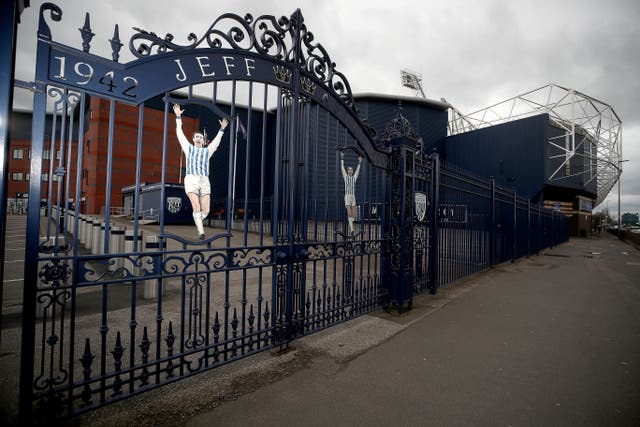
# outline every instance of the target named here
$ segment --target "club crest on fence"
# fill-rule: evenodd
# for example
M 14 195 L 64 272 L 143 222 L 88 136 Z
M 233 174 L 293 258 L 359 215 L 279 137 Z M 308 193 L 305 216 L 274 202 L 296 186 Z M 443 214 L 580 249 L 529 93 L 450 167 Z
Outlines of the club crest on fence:
M 167 197 L 167 208 L 170 213 L 174 214 L 178 213 L 181 209 L 182 205 L 182 199 L 179 197 Z

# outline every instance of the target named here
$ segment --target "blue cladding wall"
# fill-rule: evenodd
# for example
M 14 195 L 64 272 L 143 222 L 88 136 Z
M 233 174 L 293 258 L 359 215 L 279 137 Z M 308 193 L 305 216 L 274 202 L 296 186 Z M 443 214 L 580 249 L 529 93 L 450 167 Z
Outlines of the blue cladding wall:
M 529 198 L 535 198 L 545 185 L 545 148 L 547 144 L 549 128 L 548 123 L 548 115 L 544 114 L 448 137 L 444 143 L 439 146 L 438 150 L 444 160 L 483 178 L 494 177 L 498 186 L 509 189 L 516 188 L 519 195 Z
M 448 114 L 445 105 L 417 98 L 413 101 L 402 98 L 395 99 L 383 96 L 369 95 L 365 96 L 356 96 L 356 102 L 362 118 L 366 119 L 368 124 L 376 130 L 378 138 L 381 138 L 388 123 L 398 114 L 399 100 L 401 100 L 402 115 L 410 122 L 419 137 L 423 137 L 424 147 L 430 147 L 442 141 L 447 135 Z

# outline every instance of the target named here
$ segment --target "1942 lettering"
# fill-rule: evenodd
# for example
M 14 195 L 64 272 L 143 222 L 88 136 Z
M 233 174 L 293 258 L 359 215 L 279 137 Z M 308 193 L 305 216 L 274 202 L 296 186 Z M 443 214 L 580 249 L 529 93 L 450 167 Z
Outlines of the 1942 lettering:
M 72 69 L 73 71 L 70 76 L 67 76 L 66 56 L 55 56 L 54 59 L 58 60 L 59 64 L 58 72 L 53 78 L 64 80 L 71 79 L 75 85 L 90 85 L 96 78 L 94 66 L 86 62 L 80 61 L 74 63 Z M 137 98 L 137 90 L 139 83 L 135 77 L 131 76 L 124 76 L 120 79 L 116 79 L 115 71 L 110 70 L 99 76 L 97 83 L 106 86 L 108 92 L 114 93 L 114 90 L 120 89 L 122 95 L 133 98 Z

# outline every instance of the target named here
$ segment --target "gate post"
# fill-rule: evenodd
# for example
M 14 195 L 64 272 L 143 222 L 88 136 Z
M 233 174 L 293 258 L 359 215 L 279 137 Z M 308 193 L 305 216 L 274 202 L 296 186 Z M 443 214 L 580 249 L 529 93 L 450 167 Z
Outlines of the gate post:
M 306 249 L 306 211 L 304 207 L 306 169 L 307 165 L 305 155 L 308 142 L 301 131 L 306 125 L 302 104 L 309 98 L 302 91 L 301 81 L 305 64 L 303 52 L 303 40 L 304 18 L 299 8 L 292 15 L 290 34 L 292 38 L 292 63 L 291 92 L 284 92 L 278 102 L 278 117 L 284 108 L 284 123 L 278 122 L 276 132 L 280 140 L 276 142 L 276 176 L 283 175 L 282 195 L 274 189 L 273 230 L 274 241 L 277 246 L 275 250 L 276 264 L 273 275 L 277 290 L 273 291 L 274 342 L 278 342 L 282 345 L 286 344 L 298 335 L 304 333 L 305 284 L 306 271 L 305 266 L 308 253 Z M 286 229 L 279 227 L 279 211 L 277 206 L 282 200 L 286 209 L 282 214 L 282 219 L 286 225 Z M 290 104 L 283 103 L 283 99 L 290 99 Z M 274 187 L 278 187 L 279 176 Z M 287 151 L 280 154 L 280 148 Z
M 4 254 L 5 245 L 8 179 L 8 170 L 10 137 L 9 126 L 13 97 L 13 86 L 18 17 L 17 2 L 2 2 L 0 9 L 0 18 L 2 25 L 0 44 L 0 48 L 3 53 L 4 64 L 0 66 L 0 74 L 2 78 L 0 85 L 0 156 L 2 160 L 0 164 L 0 253 Z M 0 339 L 1 335 L 3 296 L 3 282 L 0 282 Z M 4 276 L 4 261 L 0 266 L 0 281 Z
M 440 167 L 439 154 L 435 152 L 430 155 L 431 165 L 431 183 L 430 190 L 431 208 L 429 220 L 430 225 L 429 238 L 429 272 L 430 294 L 437 294 L 439 275 L 439 234 L 440 190 Z
M 30 180 L 25 251 L 23 298 L 22 329 L 18 417 L 20 424 L 30 424 L 33 411 L 33 387 L 34 373 L 36 324 L 35 319 L 38 276 L 39 272 L 38 267 L 40 217 L 41 184 L 39 178 L 42 172 L 42 156 L 44 143 L 47 95 L 46 86 L 50 48 L 51 33 L 43 17 L 46 11 L 50 12 L 54 20 L 60 20 L 61 14 L 59 7 L 47 2 L 40 7 L 40 20 L 38 30 L 38 45 L 36 55 L 36 71 L 35 75 L 36 87 L 34 93 L 31 140 L 32 153 L 30 165 L 30 175 L 35 178 Z
M 536 248 L 536 255 L 539 255 L 539 252 L 542 245 L 541 244 L 541 240 L 542 236 L 541 231 L 542 233 L 541 218 L 541 208 L 539 203 L 538 202 L 537 211 L 537 228 L 538 228 L 537 232 L 537 236 L 536 243 L 537 241 Z
M 390 191 L 387 198 L 390 210 L 386 228 L 390 242 L 389 260 L 384 264 L 388 271 L 384 276 L 386 280 L 389 297 L 388 305 L 396 305 L 401 314 L 405 304 L 411 310 L 413 295 L 413 264 L 412 250 L 413 252 L 414 192 L 414 168 L 415 144 L 407 138 L 399 138 L 390 143 L 391 147 L 391 156 Z

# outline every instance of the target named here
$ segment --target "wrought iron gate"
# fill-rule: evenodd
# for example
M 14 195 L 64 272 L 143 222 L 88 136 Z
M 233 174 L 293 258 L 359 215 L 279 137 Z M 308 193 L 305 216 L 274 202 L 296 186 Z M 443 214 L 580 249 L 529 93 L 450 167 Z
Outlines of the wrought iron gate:
M 136 59 L 123 65 L 118 62 L 122 45 L 117 24 L 111 39 L 112 59 L 90 54 L 92 36 L 89 14 L 82 29 L 82 51 L 53 41 L 47 20 L 61 21 L 62 9 L 48 2 L 40 10 L 26 253 L 20 403 L 21 417 L 67 417 L 224 364 L 375 309 L 386 295 L 381 282 L 386 156 L 373 145 L 370 132 L 357 115 L 348 81 L 335 67 L 328 54 L 307 29 L 299 9 L 290 17 L 221 15 L 200 38 L 190 33 L 187 45 L 179 45 L 170 33 L 163 37 L 137 28 L 128 45 Z M 212 161 L 213 209 L 208 220 L 207 239 L 197 242 L 192 225 L 170 225 L 171 216 L 190 207 L 171 191 L 182 177 L 182 165 L 173 126 L 172 102 L 183 106 L 185 126 L 215 133 L 219 117 L 231 117 L 230 127 Z M 342 157 L 346 166 L 360 164 L 354 193 L 361 208 L 351 231 L 342 198 Z M 46 134 L 47 104 L 53 109 L 50 134 Z M 132 191 L 130 199 L 119 193 L 126 183 Z
M 40 10 L 33 118 L 24 284 L 19 410 L 26 424 L 37 418 L 68 417 L 219 366 L 385 306 L 411 307 L 414 294 L 431 292 L 466 275 L 564 241 L 568 235 L 566 218 L 544 211 L 489 181 L 473 178 L 443 162 L 435 152 L 426 158 L 421 141 L 401 113 L 374 143 L 374 133 L 358 116 L 348 81 L 307 28 L 299 10 L 289 17 L 220 15 L 202 36 L 188 35 L 186 45 L 179 44 L 170 33 L 163 37 L 139 28 L 127 43 L 134 60 L 119 64 L 122 45 L 117 24 L 110 40 L 111 60 L 90 53 L 93 34 L 88 13 L 81 31 L 82 50 L 54 42 L 47 21 L 61 21 L 62 9 L 48 2 Z M 182 186 L 183 164 L 171 104 L 182 105 L 184 129 L 217 132 L 219 118 L 230 117 L 230 125 L 210 163 L 211 205 L 205 239 L 199 241 L 190 220 L 193 211 Z

